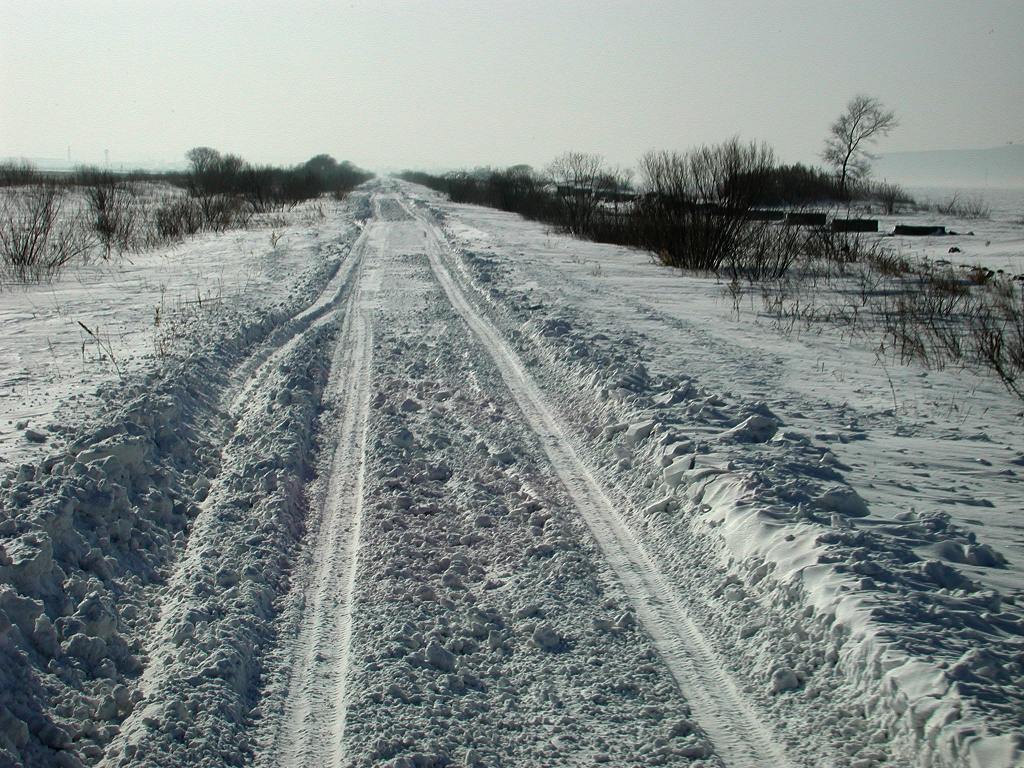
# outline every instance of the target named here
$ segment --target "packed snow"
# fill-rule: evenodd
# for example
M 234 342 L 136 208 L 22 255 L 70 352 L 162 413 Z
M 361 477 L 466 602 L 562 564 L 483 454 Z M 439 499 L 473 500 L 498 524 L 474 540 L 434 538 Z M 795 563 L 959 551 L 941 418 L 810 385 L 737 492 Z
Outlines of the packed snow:
M 738 313 L 716 279 L 671 272 L 640 251 L 578 241 L 500 211 L 454 204 L 422 187 L 385 179 L 369 183 L 321 217 L 297 215 L 285 229 L 227 233 L 68 274 L 51 285 L 3 288 L 0 499 L 0 765 L 517 766 L 579 765 L 1008 766 L 1021 764 L 1024 681 L 1024 540 L 1019 519 L 1024 452 L 1023 408 L 996 379 L 975 372 L 902 366 L 837 328 L 785 333 L 752 308 Z M 963 236 L 961 253 L 993 247 L 990 268 L 1016 268 L 1024 227 L 997 216 Z M 948 240 L 907 244 L 932 257 Z

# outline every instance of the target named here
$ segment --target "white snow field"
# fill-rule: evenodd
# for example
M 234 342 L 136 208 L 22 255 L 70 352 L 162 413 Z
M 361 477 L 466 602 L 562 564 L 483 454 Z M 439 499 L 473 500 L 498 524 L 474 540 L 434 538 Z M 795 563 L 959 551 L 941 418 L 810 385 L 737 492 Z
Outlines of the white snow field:
M 754 311 L 738 314 L 715 279 L 684 276 L 653 264 L 646 253 L 570 239 L 508 213 L 452 203 L 419 186 L 378 179 L 320 218 L 299 221 L 272 247 L 265 229 L 207 237 L 115 267 L 70 273 L 53 285 L 0 292 L 2 375 L 0 525 L 0 766 L 322 766 L 1021 766 L 1024 705 L 1023 407 L 993 377 L 892 364 L 868 344 L 828 329 L 783 334 Z M 81 350 L 74 323 L 110 328 L 110 350 Z

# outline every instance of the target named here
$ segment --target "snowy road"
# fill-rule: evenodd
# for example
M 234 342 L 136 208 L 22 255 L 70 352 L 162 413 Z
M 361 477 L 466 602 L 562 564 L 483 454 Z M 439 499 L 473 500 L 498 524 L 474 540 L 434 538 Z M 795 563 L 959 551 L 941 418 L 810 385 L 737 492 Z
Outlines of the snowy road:
M 393 288 L 410 282 L 410 268 L 418 269 L 417 279 L 425 283 L 424 267 L 429 265 L 431 281 L 419 288 L 432 294 L 432 313 L 441 314 L 446 324 L 445 342 L 458 350 L 480 346 L 486 357 L 473 360 L 474 368 L 493 364 L 508 390 L 499 396 L 514 401 L 521 412 L 507 414 L 517 431 L 528 430 L 545 455 L 530 457 L 532 462 L 550 462 L 545 472 L 556 477 L 568 499 L 594 535 L 606 562 L 599 567 L 614 574 L 670 673 L 690 703 L 696 723 L 675 730 L 690 740 L 675 757 L 712 757 L 710 747 L 691 738 L 702 727 L 709 735 L 716 755 L 728 766 L 787 765 L 784 754 L 717 660 L 704 637 L 683 610 L 640 547 L 618 521 L 612 503 L 579 457 L 537 386 L 493 326 L 471 306 L 448 271 L 443 234 L 394 194 L 382 194 L 373 201 L 377 215 L 353 249 L 357 276 L 344 318 L 327 392 L 343 392 L 337 404 L 337 445 L 325 485 L 321 517 L 295 598 L 299 618 L 293 646 L 282 656 L 294 660 L 281 717 L 267 724 L 263 760 L 269 765 L 360 764 L 359 748 L 349 748 L 344 738 L 352 622 L 359 622 L 354 592 L 363 503 L 364 448 L 369 390 L 387 390 L 381 381 L 371 383 L 369 352 L 371 309 L 379 322 L 397 311 L 394 301 L 408 302 L 408 291 Z M 572 734 L 580 743 L 560 759 L 574 763 L 607 750 Z M 445 466 L 445 450 L 423 450 L 418 459 L 436 467 Z M 486 764 L 500 758 L 481 746 L 471 758 Z M 619 745 L 623 757 L 650 745 Z M 559 691 L 560 697 L 586 695 L 585 689 Z M 564 651 L 561 635 L 547 651 Z M 671 762 L 672 750 L 664 750 L 657 762 Z M 425 661 L 445 669 L 448 662 Z M 669 679 L 661 679 L 657 686 L 673 685 Z M 382 282 L 393 289 L 380 291 Z
M 372 337 L 368 306 L 373 296 L 363 275 L 363 260 L 371 261 L 366 271 L 373 272 L 373 253 L 387 237 L 371 223 L 353 249 L 354 284 L 348 300 L 325 394 L 327 406 L 338 413 L 332 460 L 318 506 L 321 512 L 313 540 L 310 561 L 304 564 L 307 578 L 299 577 L 299 600 L 303 607 L 298 636 L 291 652 L 294 662 L 280 726 L 271 742 L 272 765 L 287 766 L 340 764 L 342 756 L 353 590 L 357 564 L 362 510 L 365 440 L 371 378 Z
M 298 282 L 270 319 L 196 343 L 198 351 L 156 388 L 110 404 L 105 421 L 4 489 L 6 504 L 31 522 L 6 527 L 0 606 L 10 620 L 0 643 L 13 696 L 0 701 L 0 758 L 28 764 L 334 766 L 862 766 L 1014 764 L 1022 678 L 1019 657 L 1024 627 L 1013 588 L 991 591 L 1017 573 L 959 520 L 912 511 L 884 519 L 870 514 L 845 463 L 865 454 L 855 414 L 789 393 L 767 404 L 754 390 L 785 366 L 746 369 L 735 344 L 691 348 L 709 335 L 674 305 L 670 313 L 624 278 L 618 294 L 586 260 L 552 260 L 557 250 L 604 255 L 609 270 L 634 255 L 553 235 L 509 216 L 450 204 L 409 184 L 378 180 L 356 194 L 316 248 L 316 278 Z M 1015 478 L 1002 471 L 1003 494 L 1013 497 Z M 883 482 L 883 467 L 860 484 Z
M 424 224 L 430 264 L 449 301 L 489 352 L 528 423 L 537 436 L 554 469 L 626 591 L 645 628 L 649 632 L 679 685 L 685 691 L 699 723 L 708 733 L 720 757 L 730 766 L 788 765 L 785 754 L 754 710 L 750 707 L 704 637 L 640 545 L 623 524 L 604 489 L 579 456 L 540 390 L 497 330 L 469 305 L 445 264 L 448 247 L 439 229 Z

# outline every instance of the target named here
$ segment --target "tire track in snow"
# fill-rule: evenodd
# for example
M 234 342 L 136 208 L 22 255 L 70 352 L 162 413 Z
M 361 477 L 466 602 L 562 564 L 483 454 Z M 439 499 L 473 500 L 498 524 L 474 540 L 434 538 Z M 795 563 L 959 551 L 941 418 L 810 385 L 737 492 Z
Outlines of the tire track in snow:
M 332 363 L 326 396 L 340 415 L 334 435 L 335 446 L 307 578 L 301 589 L 302 612 L 292 654 L 294 659 L 281 718 L 265 764 L 279 766 L 337 765 L 342 761 L 350 639 L 353 610 L 352 600 L 357 565 L 363 503 L 364 459 L 371 379 L 372 333 L 369 299 L 373 292 L 372 280 L 363 276 L 364 264 L 357 265 L 354 284 Z M 364 234 L 364 248 L 377 237 L 381 230 L 372 223 Z
M 227 413 L 236 416 L 250 396 L 261 387 L 267 376 L 267 372 L 279 360 L 286 356 L 299 340 L 304 332 L 313 327 L 334 320 L 338 306 L 350 290 L 353 278 L 362 260 L 370 227 L 366 226 L 363 230 L 316 301 L 290 319 L 270 337 L 270 348 L 255 353 L 238 368 L 236 375 L 243 382 L 231 399 Z
M 690 616 L 639 541 L 627 529 L 608 496 L 572 446 L 567 433 L 520 360 L 492 324 L 469 303 L 443 261 L 447 243 L 438 228 L 405 206 L 424 228 L 427 253 L 435 276 L 456 311 L 486 348 L 560 478 L 622 584 L 646 630 L 651 635 L 690 704 L 694 716 L 711 739 L 720 758 L 729 766 L 787 766 L 792 765 L 769 727 L 765 725 L 718 658 L 713 647 Z
M 267 342 L 236 367 L 232 374 L 233 379 L 244 383 L 227 393 L 221 402 L 229 402 L 227 411 L 231 419 L 231 430 L 221 441 L 220 467 L 231 466 L 236 448 L 233 441 L 239 433 L 239 424 L 255 406 L 256 394 L 272 384 L 276 366 L 285 361 L 322 326 L 338 322 L 342 304 L 348 296 L 348 307 L 353 303 L 354 287 L 366 248 L 365 229 L 315 302 L 287 320 L 271 334 Z M 174 675 L 168 668 L 160 649 L 178 646 L 172 639 L 186 607 L 191 588 L 187 574 L 199 572 L 205 542 L 216 536 L 207 530 L 212 524 L 205 516 L 205 510 L 213 503 L 224 481 L 218 477 L 190 534 L 188 543 L 175 564 L 169 582 L 173 586 L 160 608 L 159 616 L 145 640 L 151 661 L 145 668 L 138 683 L 138 689 L 147 693 L 146 700 L 160 704 L 159 698 Z M 100 765 L 113 765 L 126 744 L 146 743 L 145 727 L 146 710 L 138 706 L 121 724 L 121 733 L 112 743 Z

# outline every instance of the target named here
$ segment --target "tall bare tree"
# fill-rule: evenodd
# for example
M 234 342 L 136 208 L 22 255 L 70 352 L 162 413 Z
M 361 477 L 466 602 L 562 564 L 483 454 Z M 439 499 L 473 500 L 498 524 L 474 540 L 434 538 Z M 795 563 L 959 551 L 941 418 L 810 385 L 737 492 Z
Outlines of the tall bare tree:
M 219 151 L 210 147 L 202 146 L 190 149 L 186 154 L 186 158 L 191 166 L 191 170 L 194 175 L 201 176 L 207 172 L 220 160 L 221 156 Z
M 843 199 L 847 199 L 847 187 L 849 180 L 862 180 L 870 174 L 870 162 L 874 157 L 867 148 L 899 125 L 893 111 L 887 110 L 877 98 L 860 94 L 853 97 L 848 103 L 845 111 L 831 125 L 822 154 L 823 160 L 834 168 L 839 178 L 839 191 Z

